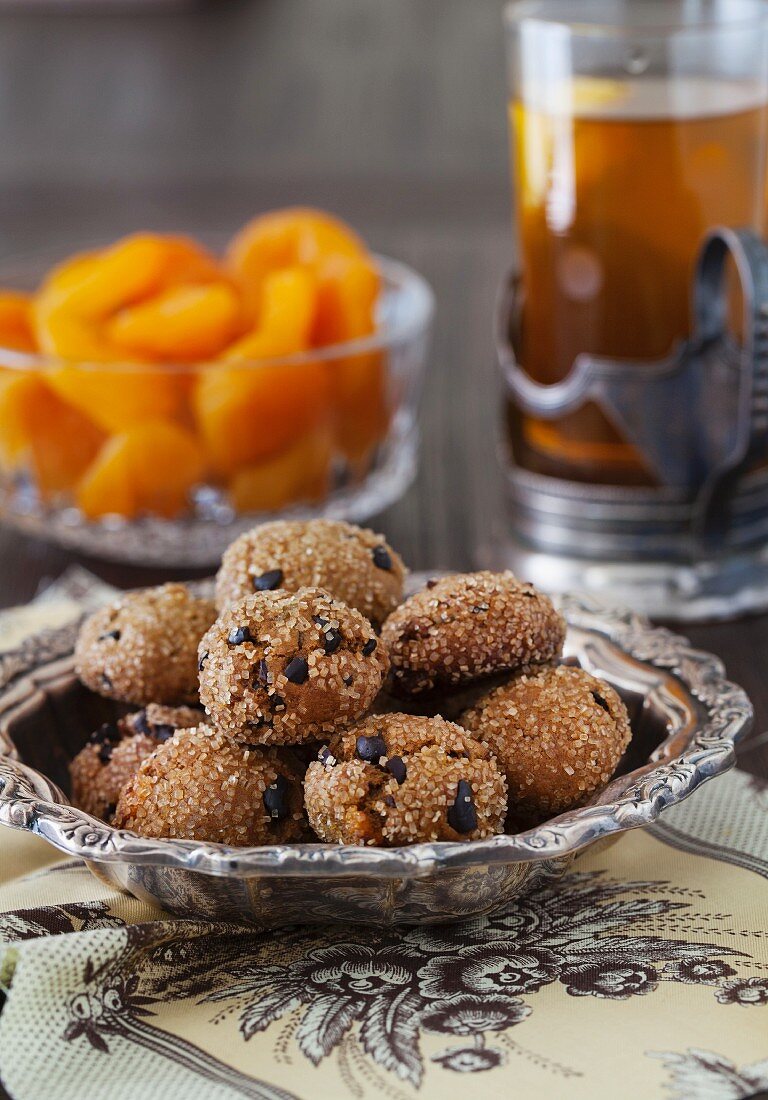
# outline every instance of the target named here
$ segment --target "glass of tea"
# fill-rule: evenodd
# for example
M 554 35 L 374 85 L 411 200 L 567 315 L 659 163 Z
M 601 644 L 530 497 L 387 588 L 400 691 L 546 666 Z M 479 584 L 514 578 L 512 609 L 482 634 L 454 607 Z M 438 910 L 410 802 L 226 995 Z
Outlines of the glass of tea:
M 768 6 L 760 0 L 624 0 L 522 0 L 507 5 L 506 20 L 511 87 L 509 104 L 513 178 L 522 285 L 522 304 L 517 357 L 529 377 L 545 385 L 565 378 L 581 352 L 634 361 L 664 357 L 691 333 L 691 278 L 702 238 L 714 224 L 747 227 L 764 236 L 766 216 L 766 136 L 768 121 Z M 654 486 L 657 480 L 641 456 L 595 403 L 553 420 L 525 415 L 510 398 L 507 409 L 508 438 L 515 464 L 522 469 L 571 481 L 624 486 Z

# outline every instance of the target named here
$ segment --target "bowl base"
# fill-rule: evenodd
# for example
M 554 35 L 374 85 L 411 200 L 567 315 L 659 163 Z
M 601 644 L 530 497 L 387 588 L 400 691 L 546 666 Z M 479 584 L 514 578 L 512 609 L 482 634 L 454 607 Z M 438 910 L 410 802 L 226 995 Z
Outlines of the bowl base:
M 203 502 L 192 517 L 175 520 L 148 517 L 128 522 L 116 516 L 97 522 L 87 522 L 76 509 L 46 509 L 29 493 L 12 486 L 0 487 L 0 521 L 28 535 L 56 543 L 70 550 L 90 556 L 137 565 L 175 568 L 205 568 L 217 566 L 228 545 L 241 534 L 262 522 L 277 519 L 328 519 L 361 522 L 389 507 L 403 495 L 416 476 L 418 449 L 418 431 L 412 416 L 403 416 L 396 420 L 390 437 L 381 450 L 381 460 L 363 482 L 337 489 L 322 503 L 293 507 L 277 513 L 234 514 L 229 507 Z

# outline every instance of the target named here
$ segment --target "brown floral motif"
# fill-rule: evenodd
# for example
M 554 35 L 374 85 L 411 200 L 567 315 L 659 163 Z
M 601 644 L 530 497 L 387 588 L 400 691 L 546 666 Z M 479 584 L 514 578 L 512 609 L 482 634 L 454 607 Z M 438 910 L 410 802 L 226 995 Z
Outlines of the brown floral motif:
M 421 1015 L 421 1026 L 430 1031 L 470 1036 L 491 1031 L 503 1031 L 525 1019 L 532 1011 L 522 1000 L 516 998 L 463 995 L 436 1002 Z
M 422 1067 L 418 1047 L 418 1012 L 422 1003 L 413 989 L 417 970 L 425 958 L 421 953 L 403 944 L 375 947 L 359 944 L 340 944 L 311 951 L 286 968 L 264 966 L 248 969 L 240 979 L 209 995 L 208 1000 L 215 1001 L 243 998 L 249 1002 L 241 1014 L 241 1032 L 246 1039 L 268 1027 L 272 1022 L 300 1005 L 307 1006 L 296 1035 L 301 1052 L 316 1065 L 331 1053 L 357 1020 L 361 1026 L 361 1041 L 368 1055 L 381 1066 L 414 1083 L 420 1082 Z
M 92 1047 L 104 1053 L 110 1052 L 106 1036 L 121 1034 L 120 1024 L 123 1016 L 136 1018 L 154 1015 L 147 1006 L 154 1003 L 154 998 L 142 996 L 138 993 L 139 979 L 137 974 L 127 979 L 115 974 L 110 982 L 92 991 L 83 990 L 71 998 L 69 1004 L 70 1020 L 65 1029 L 63 1036 L 69 1042 L 84 1035 Z M 84 976 L 85 983 L 89 983 L 95 974 L 90 960 L 86 965 Z
M 518 993 L 532 993 L 555 980 L 564 962 L 562 957 L 542 948 L 519 949 L 514 940 L 501 940 L 458 950 L 453 955 L 437 956 L 419 971 L 419 987 L 423 998 L 441 997 L 460 992 L 488 994 L 510 991 Z
M 235 1012 L 244 1041 L 280 1022 L 301 1054 L 315 1065 L 330 1057 L 345 1058 L 351 1043 L 370 1064 L 418 1088 L 424 1073 L 423 1033 L 439 1034 L 452 1039 L 431 1060 L 447 1072 L 493 1072 L 505 1059 L 503 1034 L 530 1018 L 538 991 L 558 981 L 570 996 L 602 998 L 617 1002 L 654 994 L 664 980 L 710 987 L 723 1005 L 768 1005 L 768 979 L 748 973 L 749 955 L 718 943 L 675 938 L 683 916 L 697 917 L 693 898 L 660 882 L 617 882 L 598 872 L 581 872 L 529 896 L 505 914 L 452 926 L 421 926 L 373 932 L 355 926 L 283 929 L 277 956 L 273 937 L 238 925 L 189 920 L 151 922 L 119 930 L 125 946 L 106 962 L 85 972 L 83 986 L 71 1000 L 66 1036 L 107 1054 L 114 1039 L 127 1040 L 219 1081 L 231 1070 L 182 1039 L 171 1042 L 151 1024 L 154 1002 L 190 999 L 216 1007 L 217 1017 Z M 272 1087 L 241 1076 L 232 1079 L 236 1091 L 263 1098 L 277 1096 Z M 70 915 L 68 927 L 99 918 L 99 913 Z M 499 1047 L 487 1040 L 498 1034 Z
M 604 999 L 625 1000 L 635 995 L 642 995 L 654 991 L 658 985 L 658 972 L 651 966 L 632 967 L 609 962 L 595 966 L 565 969 L 560 980 L 565 984 L 567 993 L 574 996 L 592 996 Z
M 751 977 L 744 980 L 736 980 L 725 982 L 717 994 L 717 1000 L 722 1004 L 738 1004 L 744 1006 L 768 1006 L 768 978 Z
M 455 1072 L 480 1072 L 496 1068 L 505 1062 L 505 1054 L 496 1048 L 486 1046 L 486 1032 L 504 1031 L 521 1022 L 531 1013 L 531 1008 L 520 999 L 497 996 L 479 996 L 467 994 L 454 996 L 442 1001 L 438 1001 L 420 1015 L 420 1025 L 425 1030 L 474 1038 L 472 1046 L 448 1048 L 432 1056 L 433 1062 Z
M 541 910 L 541 906 L 527 898 L 520 898 L 509 912 L 499 915 L 493 922 L 496 929 L 503 930 L 505 935 L 513 936 L 518 939 L 529 939 L 533 942 L 539 929 L 544 922 L 549 927 L 550 926 Z
M 505 1063 L 505 1054 L 497 1049 L 474 1046 L 476 1047 L 449 1048 L 433 1056 L 431 1060 L 446 1069 L 461 1073 L 480 1072 L 497 1068 Z
M 167 1058 L 209 1082 L 229 1087 L 235 1094 L 257 1100 L 297 1100 L 294 1095 L 280 1088 L 241 1073 L 187 1041 L 152 1027 L 148 1020 L 156 1013 L 148 1006 L 156 1004 L 159 998 L 145 991 L 146 975 L 143 965 L 155 954 L 153 939 L 169 939 L 168 926 L 162 923 L 125 927 L 123 948 L 97 968 L 89 958 L 84 968 L 82 986 L 68 1002 L 69 1019 L 62 1036 L 69 1043 L 84 1038 L 93 1050 L 103 1055 L 111 1054 L 111 1041 L 118 1039 L 132 1043 L 148 1052 Z M 198 932 L 197 944 L 206 942 L 195 922 L 179 922 L 171 925 L 178 939 L 196 927 Z
M 413 976 L 413 962 L 419 959 L 417 953 L 401 947 L 389 947 L 378 949 L 363 946 L 349 947 L 338 946 L 313 952 L 296 967 L 296 975 L 299 980 L 305 979 L 312 986 L 322 992 L 332 991 L 357 1000 L 363 1008 L 367 999 L 381 995 L 387 996 L 400 990 L 410 984 Z
M 315 1065 L 335 1052 L 354 1035 L 372 1061 L 418 1088 L 424 1072 L 420 1033 L 427 1031 L 460 1037 L 465 1041 L 433 1055 L 433 1062 L 452 1072 L 485 1072 L 501 1064 L 505 1054 L 486 1045 L 486 1036 L 525 1022 L 533 1009 L 525 999 L 558 980 L 573 997 L 591 996 L 619 1002 L 656 992 L 661 981 L 695 982 L 729 990 L 729 998 L 749 997 L 758 1004 L 762 979 L 742 978 L 737 992 L 726 979 L 735 977 L 735 959 L 748 960 L 747 954 L 718 944 L 680 940 L 663 934 L 667 916 L 679 927 L 679 913 L 693 907 L 678 891 L 672 898 L 663 896 L 664 882 L 612 882 L 599 872 L 570 874 L 561 885 L 542 889 L 505 914 L 446 928 L 424 926 L 376 934 L 375 941 L 355 928 L 323 931 L 329 945 L 317 947 L 318 930 L 297 935 L 293 942 L 298 957 L 282 966 L 258 964 L 222 968 L 201 1000 L 225 1005 L 224 1012 L 238 1006 L 241 1034 L 246 1039 L 294 1013 L 295 1043 Z M 646 932 L 652 920 L 655 934 Z
M 686 960 L 671 965 L 666 968 L 663 976 L 678 982 L 690 984 L 717 984 L 721 979 L 734 976 L 736 972 L 732 967 L 720 960 L 714 960 L 703 958 Z
M 126 923 L 120 918 L 110 915 L 108 906 L 103 900 L 83 903 L 70 903 L 11 911 L 0 915 L 0 939 L 15 940 L 26 940 L 48 935 L 55 935 L 104 927 L 122 927 Z

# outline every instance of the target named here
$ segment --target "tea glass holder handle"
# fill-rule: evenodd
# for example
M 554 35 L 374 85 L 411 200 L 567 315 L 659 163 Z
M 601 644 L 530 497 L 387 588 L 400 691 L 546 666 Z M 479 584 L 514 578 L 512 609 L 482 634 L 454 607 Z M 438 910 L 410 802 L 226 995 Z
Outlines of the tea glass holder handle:
M 577 356 L 568 375 L 556 384 L 541 384 L 532 379 L 517 361 L 514 350 L 515 336 L 523 322 L 523 297 L 519 278 L 510 278 L 498 302 L 496 341 L 500 366 L 508 393 L 525 414 L 540 419 L 555 420 L 593 401 L 626 439 L 635 446 L 661 485 L 688 492 L 692 499 L 692 536 L 710 552 L 723 545 L 729 526 L 729 506 L 736 481 L 763 456 L 768 463 L 768 246 L 750 230 L 717 227 L 705 237 L 696 264 L 693 287 L 693 334 L 660 360 L 621 360 L 587 354 Z M 740 342 L 729 331 L 729 299 L 726 277 L 728 258 L 733 261 L 742 296 L 742 329 Z
M 738 367 L 738 383 L 734 397 L 733 421 L 729 444 L 724 448 L 720 462 L 712 467 L 698 490 L 693 517 L 694 532 L 708 546 L 722 545 L 727 530 L 730 502 L 738 479 L 762 458 L 768 461 L 768 246 L 751 231 L 719 228 L 708 234 L 699 256 L 694 284 L 694 335 L 704 355 L 707 348 L 735 359 Z M 742 296 L 742 336 L 740 345 L 733 344 L 728 334 L 728 296 L 726 284 L 726 266 L 729 256 L 735 265 Z

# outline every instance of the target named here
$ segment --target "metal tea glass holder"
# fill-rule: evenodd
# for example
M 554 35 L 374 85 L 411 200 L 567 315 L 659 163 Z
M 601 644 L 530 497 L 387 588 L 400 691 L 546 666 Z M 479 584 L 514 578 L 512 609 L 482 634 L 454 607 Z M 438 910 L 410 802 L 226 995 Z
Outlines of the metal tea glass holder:
M 667 357 L 654 361 L 615 360 L 589 354 L 578 355 L 566 379 L 544 386 L 529 378 L 513 352 L 523 306 L 520 279 L 512 275 L 504 287 L 497 310 L 497 354 L 507 395 L 525 415 L 552 421 L 593 402 L 639 452 L 657 480 L 656 487 L 630 487 L 581 483 L 524 470 L 506 455 L 510 516 L 503 537 L 496 539 L 488 564 L 507 566 L 553 594 L 586 589 L 654 616 L 678 620 L 724 618 L 768 608 L 768 246 L 751 231 L 717 227 L 705 238 L 697 260 L 693 289 L 693 334 Z M 726 275 L 729 256 L 735 266 L 743 302 L 742 336 L 738 341 L 730 332 Z

